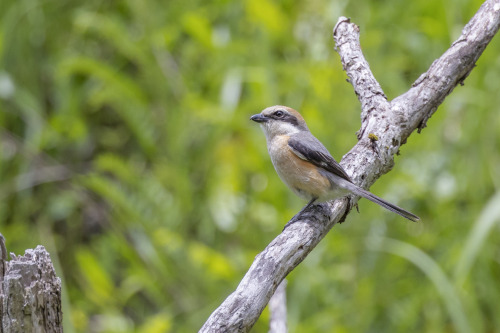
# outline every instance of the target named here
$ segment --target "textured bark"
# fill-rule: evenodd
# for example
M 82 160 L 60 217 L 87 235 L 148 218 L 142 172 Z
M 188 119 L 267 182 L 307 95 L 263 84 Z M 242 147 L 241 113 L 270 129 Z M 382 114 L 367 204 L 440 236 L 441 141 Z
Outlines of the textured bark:
M 24 332 L 49 333 L 62 333 L 61 282 L 56 275 L 49 255 L 43 246 L 39 246 L 35 249 L 26 250 L 24 256 L 16 256 L 11 253 L 12 260 L 6 261 L 7 255 L 3 236 L 0 235 L 1 264 L 2 272 L 0 279 L 1 332 L 10 333 Z
M 420 131 L 448 94 L 467 77 L 485 48 L 499 29 L 500 21 L 500 0 L 487 0 L 480 8 L 476 14 L 464 28 L 461 35 L 441 57 L 434 62 L 426 73 L 422 74 L 409 91 L 390 102 L 371 72 L 368 64 L 363 56 L 359 42 L 359 28 L 344 17 L 340 18 L 333 32 L 337 50 L 340 55 L 343 66 L 362 106 L 361 121 L 361 128 L 358 132 L 359 141 L 342 160 L 341 164 L 356 183 L 367 189 L 382 175 L 390 171 L 394 163 L 394 156 L 414 130 Z M 347 197 L 335 201 L 313 206 L 299 215 L 298 221 L 292 224 L 279 235 L 258 255 L 235 291 L 215 310 L 199 332 L 247 332 L 253 326 L 281 281 L 302 261 L 336 223 L 341 222 L 352 206 Z

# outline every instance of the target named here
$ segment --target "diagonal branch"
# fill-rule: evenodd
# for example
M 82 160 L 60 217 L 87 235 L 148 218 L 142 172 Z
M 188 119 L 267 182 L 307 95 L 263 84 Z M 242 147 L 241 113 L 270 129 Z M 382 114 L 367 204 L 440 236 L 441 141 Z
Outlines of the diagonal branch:
M 434 62 L 426 73 L 422 74 L 409 91 L 389 103 L 380 86 L 373 76 L 366 61 L 362 55 L 359 43 L 359 28 L 344 17 L 340 18 L 334 29 L 334 39 L 343 64 L 362 106 L 362 124 L 358 135 L 359 141 L 342 160 L 341 164 L 357 184 L 366 188 L 373 184 L 381 175 L 388 172 L 394 164 L 394 156 L 413 131 L 422 129 L 444 99 L 455 87 L 463 81 L 474 67 L 477 60 L 500 27 L 500 0 L 487 0 L 463 30 L 462 34 L 441 57 Z M 299 215 L 298 221 L 292 224 L 279 235 L 258 255 L 235 291 L 215 310 L 199 332 L 247 332 L 253 326 L 281 281 L 307 256 L 335 224 L 341 222 L 350 209 L 348 198 L 343 198 L 335 201 L 313 206 Z
M 362 110 L 361 115 L 362 125 L 367 126 L 370 121 L 375 121 L 374 117 L 370 117 L 371 114 L 378 111 L 387 110 L 389 107 L 389 103 L 380 85 L 372 73 L 368 63 L 364 57 L 359 40 L 359 26 L 350 23 L 350 19 L 344 17 L 340 17 L 333 30 L 333 35 L 336 45 L 336 49 L 340 56 L 343 67 L 347 74 L 361 105 Z M 357 134 L 359 140 L 366 133 L 363 126 Z

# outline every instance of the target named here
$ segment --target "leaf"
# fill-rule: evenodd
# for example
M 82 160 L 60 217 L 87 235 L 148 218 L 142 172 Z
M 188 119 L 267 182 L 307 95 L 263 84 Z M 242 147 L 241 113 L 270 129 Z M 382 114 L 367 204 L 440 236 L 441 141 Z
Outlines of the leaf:
M 462 303 L 455 288 L 439 265 L 430 257 L 425 253 L 413 245 L 398 240 L 387 238 L 373 237 L 368 239 L 367 247 L 373 250 L 384 251 L 404 258 L 411 262 L 421 270 L 434 285 L 436 289 L 443 301 L 454 326 L 457 332 L 463 333 L 472 332 L 471 327 L 468 321 L 467 316 L 463 308 Z

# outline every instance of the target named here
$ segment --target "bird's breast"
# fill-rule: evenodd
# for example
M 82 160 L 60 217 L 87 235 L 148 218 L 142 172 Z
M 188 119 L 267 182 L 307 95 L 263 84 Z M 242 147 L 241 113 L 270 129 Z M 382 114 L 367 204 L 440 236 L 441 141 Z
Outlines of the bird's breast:
M 299 196 L 307 200 L 318 197 L 321 201 L 329 199 L 332 192 L 331 182 L 320 169 L 313 164 L 298 157 L 291 149 L 288 145 L 289 136 L 285 135 L 280 135 L 274 137 L 268 146 L 269 153 L 273 164 L 279 176 L 285 184 Z

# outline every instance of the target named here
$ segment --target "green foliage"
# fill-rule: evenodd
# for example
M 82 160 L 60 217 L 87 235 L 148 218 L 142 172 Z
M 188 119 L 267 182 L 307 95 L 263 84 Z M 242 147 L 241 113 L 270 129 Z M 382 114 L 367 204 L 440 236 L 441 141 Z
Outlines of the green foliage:
M 272 104 L 287 104 L 302 111 L 311 129 L 339 160 L 356 142 L 360 107 L 333 48 L 331 31 L 339 15 L 347 16 L 360 26 L 362 47 L 375 75 L 390 99 L 404 92 L 452 42 L 480 5 L 480 1 L 434 1 L 304 2 L 260 0 L 232 1 L 18 1 L 0 1 L 0 227 L 10 251 L 17 253 L 41 243 L 49 249 L 63 283 L 65 332 L 194 332 L 233 290 L 254 258 L 304 204 L 284 187 L 272 168 L 261 131 L 247 118 Z M 288 293 L 290 332 L 467 332 L 500 332 L 499 244 L 500 106 L 500 45 L 495 38 L 465 82 L 448 97 L 421 135 L 411 136 L 393 170 L 373 187 L 371 191 L 418 214 L 423 222 L 412 225 L 368 202 L 360 201 L 360 215 L 353 211 L 289 277 Z M 253 331 L 267 332 L 267 309 Z

